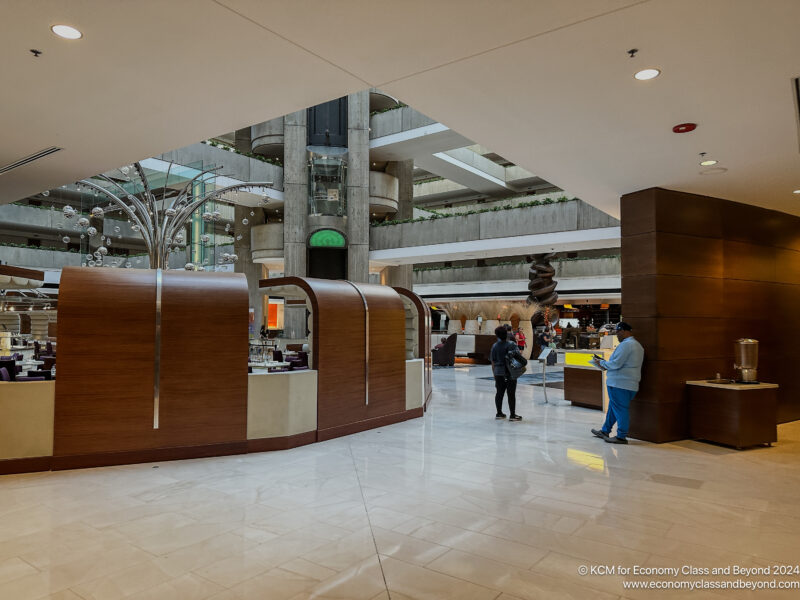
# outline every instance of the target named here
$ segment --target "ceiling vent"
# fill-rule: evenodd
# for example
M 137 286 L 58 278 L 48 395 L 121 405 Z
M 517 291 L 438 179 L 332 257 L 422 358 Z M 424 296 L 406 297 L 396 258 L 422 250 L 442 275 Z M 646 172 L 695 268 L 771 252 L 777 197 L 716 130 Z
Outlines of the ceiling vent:
M 0 176 L 16 168 L 21 167 L 61 150 L 63 148 L 53 147 L 49 147 L 19 160 L 13 163 L 0 167 Z

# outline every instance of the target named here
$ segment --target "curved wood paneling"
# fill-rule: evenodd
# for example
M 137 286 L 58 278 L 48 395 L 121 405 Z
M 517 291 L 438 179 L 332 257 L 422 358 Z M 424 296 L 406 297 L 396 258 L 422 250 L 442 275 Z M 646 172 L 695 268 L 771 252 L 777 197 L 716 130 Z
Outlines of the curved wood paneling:
M 261 280 L 261 288 L 295 285 L 305 290 L 313 307 L 312 367 L 318 371 L 318 440 L 322 440 L 410 418 L 405 412 L 405 310 L 400 296 L 390 287 L 365 284 L 352 284 L 346 281 L 292 277 Z M 366 395 L 366 321 L 365 300 L 369 310 L 369 404 Z
M 312 356 L 312 368 L 318 371 L 318 429 L 322 430 L 352 422 L 364 404 L 366 381 L 364 357 L 365 347 L 365 317 L 364 304 L 358 291 L 346 281 L 293 277 L 262 280 L 259 287 L 269 287 L 283 285 L 294 285 L 304 289 L 313 307 Z
M 380 285 L 359 283 L 355 284 L 367 300 L 369 319 L 369 402 L 364 416 L 368 419 L 405 411 L 405 309 L 402 299 L 393 288 Z
M 247 398 L 248 316 L 249 303 L 245 275 L 236 273 L 202 273 L 171 270 L 163 272 L 160 391 L 160 425 L 157 435 L 158 446 L 189 446 L 246 440 Z
M 59 314 L 58 374 L 56 386 L 54 456 L 126 451 L 153 447 L 153 357 L 155 334 L 155 271 L 132 269 L 95 269 L 67 267 L 62 270 L 59 293 Z
M 248 302 L 246 280 L 242 274 L 163 272 L 159 429 L 153 429 L 155 356 L 156 272 L 152 270 L 64 268 L 61 276 L 58 320 L 59 336 L 55 415 L 54 469 L 241 452 L 246 451 L 247 339 Z
M 424 403 L 426 410 L 432 390 L 432 368 L 431 335 L 432 326 L 431 313 L 430 309 L 421 297 L 410 290 L 400 287 L 393 287 L 394 290 L 401 295 L 409 298 L 416 308 L 418 313 L 419 333 L 418 357 L 424 358 L 425 369 L 424 374 L 425 393 L 424 396 Z

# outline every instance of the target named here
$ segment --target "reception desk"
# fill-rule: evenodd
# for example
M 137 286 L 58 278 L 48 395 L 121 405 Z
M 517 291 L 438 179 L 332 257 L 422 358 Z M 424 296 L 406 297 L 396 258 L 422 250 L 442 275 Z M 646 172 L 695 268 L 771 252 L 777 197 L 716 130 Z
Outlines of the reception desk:
M 559 350 L 558 353 L 564 366 L 564 398 L 573 405 L 605 411 L 608 406 L 608 396 L 606 386 L 606 373 L 591 363 L 592 355 L 597 354 L 607 360 L 613 351 L 609 349 L 595 349 L 593 350 Z

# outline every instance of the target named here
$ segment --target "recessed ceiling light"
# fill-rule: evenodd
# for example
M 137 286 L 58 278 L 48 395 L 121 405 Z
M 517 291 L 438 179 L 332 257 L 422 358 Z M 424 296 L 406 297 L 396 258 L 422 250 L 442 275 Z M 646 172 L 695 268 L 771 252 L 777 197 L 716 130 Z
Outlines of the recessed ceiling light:
M 63 38 L 73 40 L 82 38 L 82 33 L 75 28 L 68 25 L 59 24 L 61 25 L 54 25 L 50 28 L 55 34 Z
M 652 68 L 647 69 L 635 73 L 634 77 L 638 80 L 648 80 L 653 79 L 657 77 L 661 74 L 660 70 Z
M 719 162 L 715 160 L 704 160 L 698 164 L 702 166 L 711 166 L 715 165 Z
M 794 194 L 800 194 L 800 189 L 796 189 L 798 190 L 794 190 L 793 193 Z

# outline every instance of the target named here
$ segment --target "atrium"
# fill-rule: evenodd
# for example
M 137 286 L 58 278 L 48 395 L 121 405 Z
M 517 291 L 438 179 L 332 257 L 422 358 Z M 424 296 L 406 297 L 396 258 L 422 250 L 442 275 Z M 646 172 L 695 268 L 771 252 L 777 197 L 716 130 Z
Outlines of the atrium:
M 794 598 L 799 588 L 800 382 L 795 375 L 800 325 L 800 3 L 793 0 L 534 0 L 425 2 L 190 0 L 119 2 L 43 0 L 0 5 L 4 84 L 0 97 L 0 556 L 0 599 L 484 599 L 696 597 L 705 598 Z

